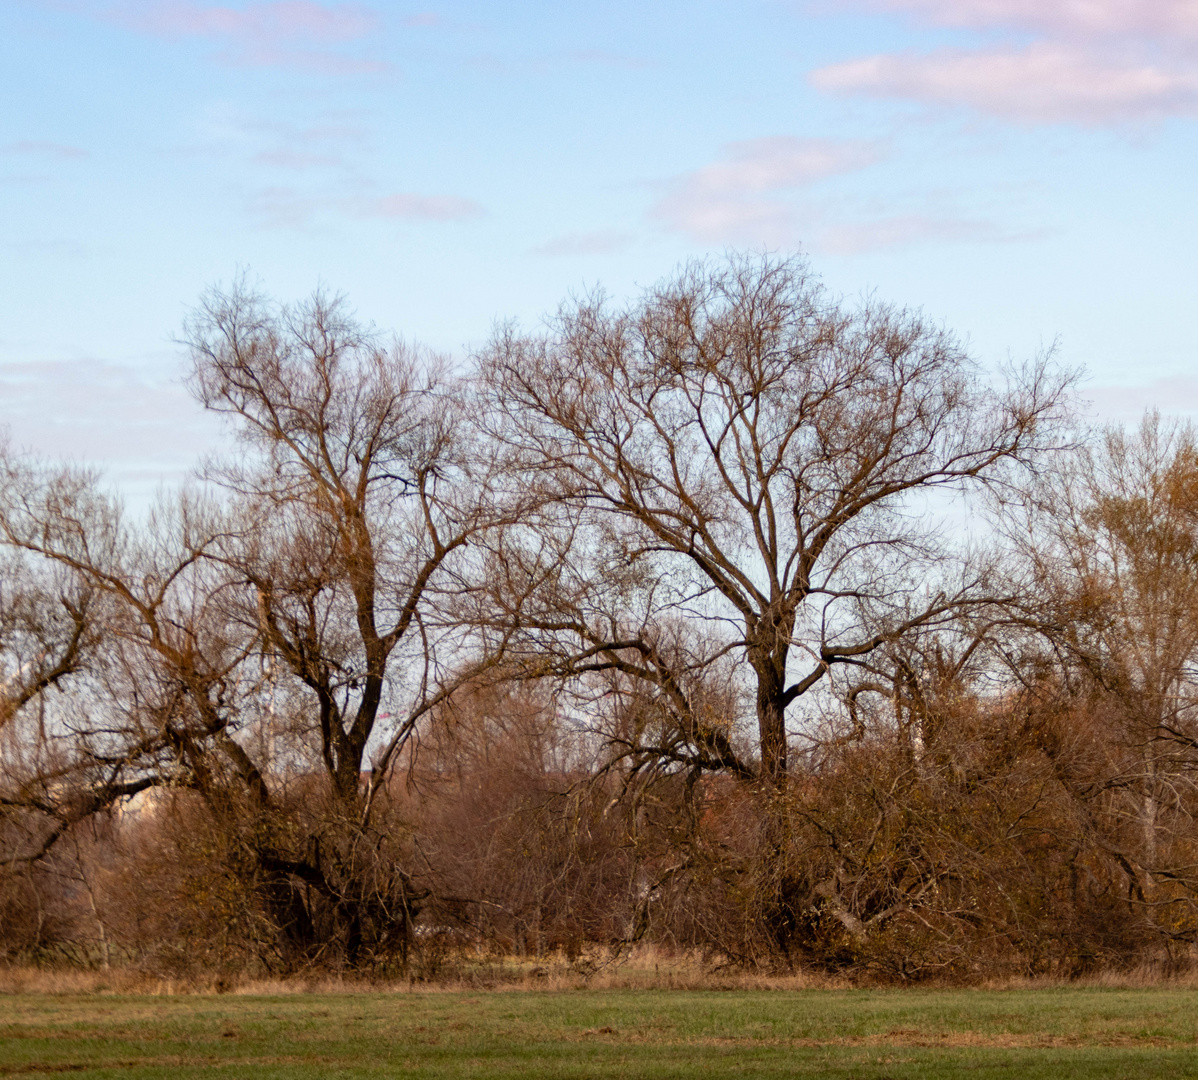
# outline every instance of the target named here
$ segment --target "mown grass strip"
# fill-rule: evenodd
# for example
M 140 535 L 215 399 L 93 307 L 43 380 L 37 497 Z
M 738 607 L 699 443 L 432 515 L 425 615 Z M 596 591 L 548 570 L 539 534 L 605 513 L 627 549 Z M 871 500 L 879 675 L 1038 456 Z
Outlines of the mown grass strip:
M 827 1077 L 860 1080 L 965 1077 L 998 1077 L 1037 1080 L 1041 1077 L 1198 1077 L 1198 992 L 1186 990 L 1114 990 L 1071 988 L 1015 991 L 601 991 L 296 995 L 275 997 L 201 996 L 158 997 L 10 995 L 0 999 L 0 1076 L 71 1075 L 84 1078 L 294 1077 L 597 1078 Z

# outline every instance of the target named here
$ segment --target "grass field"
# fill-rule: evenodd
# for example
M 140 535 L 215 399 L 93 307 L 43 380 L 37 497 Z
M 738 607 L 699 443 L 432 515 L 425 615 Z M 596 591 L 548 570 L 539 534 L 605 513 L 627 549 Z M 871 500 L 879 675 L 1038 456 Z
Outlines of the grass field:
M 893 991 L 871 990 L 763 991 L 577 990 L 546 992 L 292 994 L 276 996 L 208 995 L 153 996 L 13 994 L 0 995 L 0 1076 L 70 1075 L 81 1078 L 187 1078 L 211 1075 L 260 1078 L 389 1077 L 588 1078 L 743 1077 L 923 1078 L 1198 1077 L 1198 992 L 1191 990 L 1058 988 L 1022 990 Z

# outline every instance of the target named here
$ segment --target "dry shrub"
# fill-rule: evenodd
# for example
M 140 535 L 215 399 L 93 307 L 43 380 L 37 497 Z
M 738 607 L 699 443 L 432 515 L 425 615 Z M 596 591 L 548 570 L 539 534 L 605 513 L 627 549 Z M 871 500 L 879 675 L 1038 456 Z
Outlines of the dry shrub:
M 336 801 L 325 796 L 318 778 L 302 777 L 282 786 L 270 815 L 258 813 L 233 791 L 224 805 L 187 790 L 167 790 L 127 817 L 120 834 L 118 870 L 110 882 L 112 899 L 123 898 L 112 930 L 126 952 L 148 971 L 178 977 L 207 974 L 230 979 L 234 974 L 279 975 L 341 970 L 348 965 L 347 925 L 337 899 L 357 914 L 359 961 L 355 966 L 364 972 L 405 962 L 411 922 L 420 907 L 401 868 L 410 861 L 410 833 L 388 802 L 381 803 L 370 831 L 352 829 L 340 818 Z M 341 883 L 343 896 L 331 898 L 297 876 L 264 863 L 263 853 L 306 849 L 314 860 L 328 860 L 327 878 Z
M 1137 901 L 1114 839 L 1121 819 L 1103 808 L 1102 798 L 1089 799 L 1069 771 L 1083 768 L 1095 737 L 1084 714 L 1051 701 L 1001 700 L 984 707 L 976 701 L 958 705 L 935 735 L 916 747 L 899 730 L 835 748 L 788 792 L 789 847 L 772 872 L 786 874 L 792 932 L 788 942 L 794 961 L 887 981 L 976 979 L 1000 973 L 1073 977 L 1098 969 L 1122 969 L 1141 961 L 1152 949 L 1165 956 L 1170 930 L 1160 922 L 1170 909 Z
M 0 871 L 0 963 L 27 963 L 51 958 L 68 946 L 75 936 L 75 920 L 70 901 L 62 882 L 47 866 L 20 864 Z
M 410 818 L 429 896 L 417 938 L 442 950 L 455 944 L 483 945 L 496 954 L 539 958 L 559 952 L 576 959 L 587 946 L 623 938 L 630 904 L 633 859 L 621 814 L 613 812 L 613 784 L 595 776 L 580 747 L 557 722 L 553 707 L 540 688 L 478 685 L 442 712 L 406 776 L 402 790 L 405 814 Z
M 1046 684 L 1019 695 L 988 700 L 960 694 L 944 702 L 918 744 L 897 724 L 876 723 L 864 739 L 832 741 L 797 767 L 784 795 L 769 795 L 732 777 L 600 770 L 532 688 L 475 688 L 439 720 L 376 805 L 375 829 L 347 848 L 348 831 L 312 776 L 278 783 L 277 817 L 256 816 L 232 796 L 222 805 L 180 788 L 145 797 L 103 829 L 77 830 L 52 858 L 6 875 L 1 893 L 7 961 L 100 969 L 107 958 L 127 976 L 186 986 L 235 989 L 286 975 L 297 985 L 461 986 L 788 985 L 797 978 L 850 983 L 992 983 L 1015 979 L 1178 980 L 1191 970 L 1192 889 L 1181 872 L 1195 860 L 1189 803 L 1179 803 L 1155 836 L 1160 874 L 1137 873 L 1144 831 L 1127 811 L 1127 791 L 1108 780 L 1128 768 L 1126 741 L 1109 700 L 1080 700 Z M 349 965 L 329 900 L 294 877 L 265 875 L 256 851 L 285 849 L 315 836 L 337 859 L 356 858 L 344 880 L 369 884 L 371 895 L 351 894 L 361 909 L 382 913 L 363 933 L 368 962 Z M 290 903 L 316 930 L 310 950 L 286 921 Z M 769 824 L 780 817 L 786 825 L 781 844 Z

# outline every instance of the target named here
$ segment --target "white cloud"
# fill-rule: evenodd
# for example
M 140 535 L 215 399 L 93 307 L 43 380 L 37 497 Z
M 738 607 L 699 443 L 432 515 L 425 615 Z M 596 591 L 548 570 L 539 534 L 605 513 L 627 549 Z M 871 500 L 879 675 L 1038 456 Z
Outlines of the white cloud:
M 971 28 L 1005 28 L 1046 32 L 1075 39 L 1079 36 L 1198 39 L 1198 4 L 1191 0 L 865 0 L 863 5 L 874 10 L 911 14 L 936 25 Z
M 816 88 L 830 92 L 901 98 L 941 106 L 967 106 L 1025 124 L 1072 123 L 1093 126 L 1161 120 L 1173 116 L 1198 116 L 1198 72 L 1110 60 L 1087 51 L 1046 43 L 1036 43 L 1024 49 L 977 51 L 947 49 L 928 54 L 882 54 L 826 67 L 811 73 L 810 80 Z
M 101 6 L 97 13 L 107 19 L 147 33 L 172 37 L 205 37 L 242 41 L 258 47 L 273 47 L 285 41 L 328 42 L 360 39 L 378 27 L 378 17 L 372 10 L 360 4 L 324 4 L 306 0 L 262 0 L 236 7 L 224 4 L 198 3 L 181 0 L 127 0 L 123 3 Z
M 1198 0 L 849 0 L 854 7 L 909 16 L 932 25 L 986 32 L 988 40 L 982 45 L 920 53 L 890 53 L 851 60 L 811 72 L 810 81 L 816 88 L 830 92 L 910 100 L 937 107 L 965 107 L 1024 124 L 1077 124 L 1085 126 L 1124 126 L 1198 115 Z M 1012 36 L 1005 44 L 992 41 L 995 30 Z
M 796 242 L 794 207 L 776 195 L 815 184 L 820 180 L 866 168 L 885 156 L 878 143 L 862 140 L 808 139 L 779 136 L 732 143 L 725 147 L 721 159 L 675 180 L 666 195 L 653 207 L 652 215 L 668 227 L 704 242 L 790 244 Z
M 240 5 L 194 2 L 187 0 L 66 0 L 66 6 L 89 16 L 143 34 L 174 40 L 193 38 L 221 43 L 224 47 L 214 55 L 219 61 L 237 66 L 289 68 L 312 74 L 335 75 L 386 72 L 392 67 L 384 62 L 342 52 L 328 46 L 365 42 L 382 24 L 375 10 L 357 3 L 320 3 L 313 0 L 260 0 Z
M 956 213 L 942 198 L 913 211 L 888 211 L 876 205 L 865 207 L 843 194 L 835 200 L 793 197 L 824 180 L 867 168 L 885 158 L 885 147 L 873 141 L 771 137 L 729 144 L 717 161 L 676 179 L 650 213 L 668 228 L 707 244 L 760 244 L 779 247 L 807 246 L 830 253 L 843 255 L 930 242 L 996 242 L 1015 238 L 992 222 Z
M 686 179 L 687 185 L 695 190 L 717 195 L 734 195 L 772 191 L 806 185 L 831 176 L 858 170 L 876 162 L 883 156 L 877 144 L 859 140 L 812 139 L 777 136 L 732 143 L 725 147 L 722 160 L 700 168 Z

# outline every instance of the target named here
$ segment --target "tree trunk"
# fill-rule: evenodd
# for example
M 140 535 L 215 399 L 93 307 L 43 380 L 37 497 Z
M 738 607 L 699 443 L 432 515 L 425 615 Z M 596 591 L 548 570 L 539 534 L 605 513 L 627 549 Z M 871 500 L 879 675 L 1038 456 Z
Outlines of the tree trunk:
M 788 771 L 784 697 L 784 675 L 778 671 L 775 658 L 769 657 L 753 665 L 758 678 L 757 701 L 757 712 L 761 753 L 761 777 L 774 792 L 784 788 Z
M 759 794 L 762 814 L 759 859 L 758 917 L 768 934 L 773 951 L 781 958 L 789 957 L 795 928 L 794 903 L 795 885 L 787 869 L 789 850 L 789 824 L 786 806 L 788 771 L 788 753 L 785 718 L 785 656 L 765 655 L 757 658 L 753 664 L 758 679 L 757 704 L 761 757 Z

